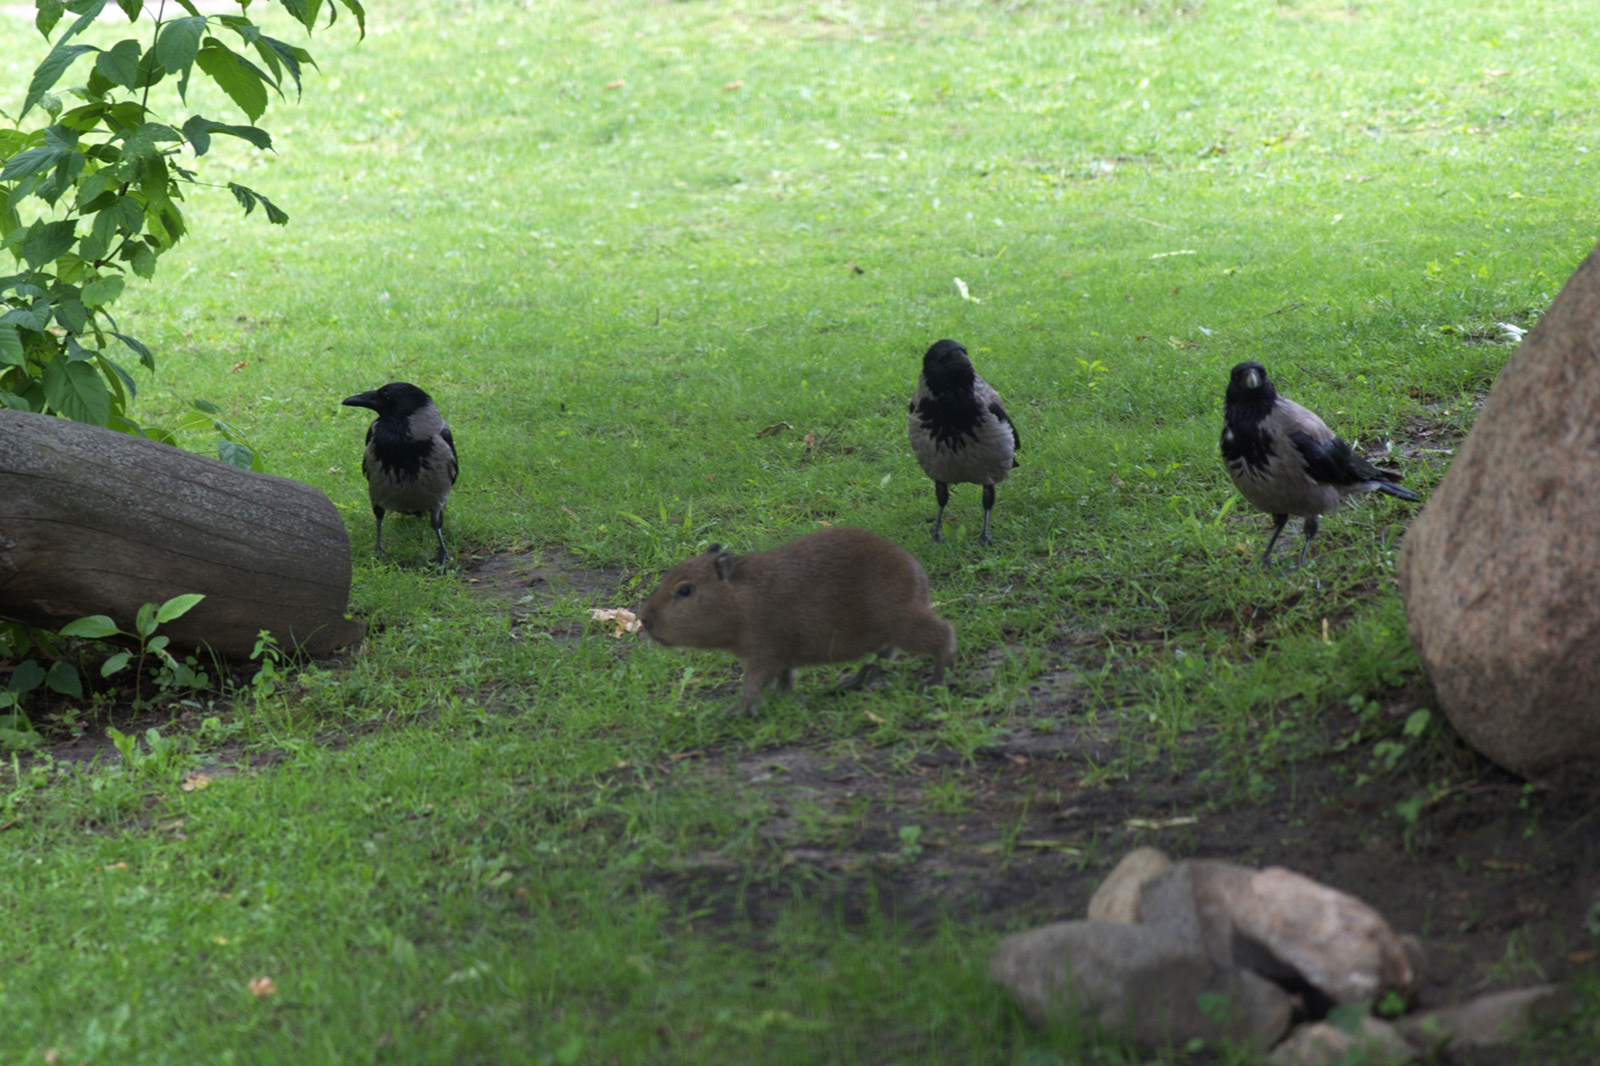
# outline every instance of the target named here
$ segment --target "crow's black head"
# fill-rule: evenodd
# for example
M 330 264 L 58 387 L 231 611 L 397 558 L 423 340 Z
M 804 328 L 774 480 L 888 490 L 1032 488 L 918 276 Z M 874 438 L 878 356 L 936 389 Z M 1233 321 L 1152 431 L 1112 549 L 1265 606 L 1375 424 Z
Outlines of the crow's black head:
M 1258 362 L 1247 361 L 1237 364 L 1232 370 L 1225 398 L 1227 405 L 1269 405 L 1278 395 L 1263 366 Z
M 380 418 L 390 418 L 403 419 L 428 406 L 432 401 L 428 394 L 413 384 L 402 382 L 393 382 L 385 385 L 378 389 L 351 396 L 341 401 L 341 405 L 367 408 L 376 412 Z
M 966 350 L 959 342 L 946 339 L 934 343 L 924 355 L 922 373 L 930 391 L 937 395 L 961 391 L 970 391 L 975 377 L 975 372 Z

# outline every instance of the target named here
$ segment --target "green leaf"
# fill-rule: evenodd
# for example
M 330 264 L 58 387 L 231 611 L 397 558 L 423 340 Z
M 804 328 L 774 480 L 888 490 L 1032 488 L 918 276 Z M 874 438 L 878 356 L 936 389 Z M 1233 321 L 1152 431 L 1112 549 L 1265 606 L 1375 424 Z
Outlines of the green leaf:
M 124 290 L 125 280 L 120 275 L 112 274 L 95 279 L 85 286 L 82 293 L 82 303 L 90 307 L 102 307 L 115 301 Z
M 71 334 L 82 334 L 87 326 L 87 313 L 82 300 L 68 297 L 59 301 L 55 308 L 55 318 L 58 324 Z
M 47 170 L 61 162 L 64 156 L 75 154 L 72 150 L 51 146 L 42 146 L 25 150 L 10 157 L 0 171 L 0 181 L 16 181 Z
M 143 159 L 160 154 L 159 144 L 175 142 L 183 140 L 183 135 L 166 124 L 145 122 L 129 135 L 123 145 L 122 154 L 123 159 Z
M 263 207 L 270 223 L 280 225 L 286 224 L 290 217 L 263 195 L 249 188 L 230 181 L 229 188 L 248 216 L 258 203 Z
M 265 112 L 268 101 L 265 74 L 238 54 L 212 39 L 195 57 L 197 63 L 241 109 L 253 123 Z
M 132 39 L 126 39 L 119 42 L 110 49 L 101 52 L 95 62 L 95 69 L 108 81 L 115 85 L 130 89 L 136 88 L 142 51 L 140 43 Z
M 144 241 L 136 241 L 131 243 L 126 252 L 135 273 L 141 277 L 148 279 L 153 277 L 156 267 L 156 252 Z
M 8 688 L 13 693 L 21 695 L 34 690 L 45 681 L 46 672 L 35 660 L 27 659 L 17 664 L 12 672 Z
M 157 626 L 155 619 L 156 604 L 147 603 L 140 606 L 136 612 L 135 627 L 137 634 L 147 645 Z
M 155 59 L 165 71 L 178 75 L 180 79 L 180 98 L 185 93 L 191 68 L 195 62 L 206 27 L 205 17 L 190 16 L 172 20 L 163 27 L 155 45 Z
M 112 336 L 119 340 L 132 351 L 139 356 L 141 363 L 149 369 L 154 369 L 155 362 L 153 353 L 148 347 L 134 337 L 118 332 L 113 331 Z
M 182 133 L 191 145 L 196 156 L 204 155 L 210 148 L 210 133 L 221 133 L 245 139 L 258 148 L 271 151 L 272 142 L 269 134 L 255 126 L 233 125 L 216 122 L 195 114 L 183 124 Z
M 121 406 L 125 407 L 127 400 L 137 396 L 137 387 L 130 374 L 116 362 L 101 352 L 94 355 L 101 368 L 103 374 L 115 384 L 120 382 L 123 395 Z M 126 418 L 114 413 L 112 421 L 129 422 Z M 130 421 L 132 428 L 141 435 L 147 435 Z
M 92 206 L 98 200 L 114 189 L 118 183 L 112 171 L 108 168 L 103 168 L 88 175 L 80 182 L 77 192 L 77 202 L 80 211 L 93 212 L 103 210 L 106 205 Z
M 363 5 L 357 0 L 338 0 L 357 18 L 359 35 L 365 37 L 365 11 Z M 330 15 L 330 24 L 333 19 Z
M 197 398 L 191 401 L 191 405 L 197 410 L 209 415 L 218 416 L 222 413 L 221 408 L 211 401 Z
M 288 71 L 295 85 L 298 94 L 301 90 L 301 68 L 304 63 L 314 63 L 309 52 L 301 48 L 273 38 L 262 35 L 253 42 L 258 52 L 276 73 L 280 62 Z
M 46 94 L 57 82 L 76 58 L 86 52 L 96 51 L 93 46 L 65 44 L 65 36 L 52 50 L 34 71 L 19 119 L 25 116 Z
M 122 651 L 113 655 L 103 663 L 100 671 L 103 678 L 108 677 L 126 667 L 131 658 L 131 653 L 127 651 Z M 108 735 L 115 730 L 108 730 Z
M 26 366 L 26 362 L 21 338 L 16 326 L 8 323 L 0 325 L 0 364 L 8 364 L 18 366 Z
M 190 593 L 173 597 L 161 605 L 156 614 L 156 620 L 158 624 L 164 624 L 182 616 L 205 598 L 204 594 Z
M 40 381 L 48 404 L 56 412 L 72 420 L 103 427 L 108 423 L 110 414 L 110 394 L 104 381 L 91 363 L 83 361 L 71 361 L 63 357 L 57 357 L 45 365 Z
M 57 693 L 75 698 L 82 698 L 83 692 L 80 676 L 76 668 L 66 661 L 57 661 L 51 667 L 46 677 L 46 686 Z
M 21 714 L 0 717 L 0 750 L 26 750 L 40 747 L 44 743 L 37 733 L 32 731 L 31 723 Z
M 0 324 L 9 323 L 14 324 L 18 329 L 41 333 L 47 326 L 50 320 L 50 307 L 46 300 L 36 300 L 34 304 L 27 308 L 17 307 L 10 310 L 0 317 Z
M 224 462 L 239 468 L 249 470 L 254 468 L 256 457 L 254 451 L 248 445 L 238 442 L 224 439 L 218 442 L 218 456 Z
M 48 39 L 50 34 L 58 23 L 64 12 L 64 6 L 61 0 L 36 0 L 36 9 L 35 24 L 39 33 Z
M 36 221 L 30 226 L 27 235 L 22 239 L 20 248 L 23 258 L 30 268 L 39 269 L 58 258 L 71 248 L 75 240 L 75 220 L 67 219 L 52 222 Z

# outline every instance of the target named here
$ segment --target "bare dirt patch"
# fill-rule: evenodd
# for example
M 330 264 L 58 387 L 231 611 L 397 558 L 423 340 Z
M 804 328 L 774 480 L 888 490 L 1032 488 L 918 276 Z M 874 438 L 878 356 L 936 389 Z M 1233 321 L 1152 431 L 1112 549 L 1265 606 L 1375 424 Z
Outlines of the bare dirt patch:
M 652 873 L 648 883 L 691 913 L 742 936 L 765 927 L 799 897 L 851 919 L 879 907 L 911 928 L 930 928 L 949 920 L 1001 931 L 1083 916 L 1089 897 L 1114 863 L 1135 846 L 1152 845 L 1180 857 L 1222 858 L 1257 866 L 1284 865 L 1370 901 L 1400 930 L 1420 935 L 1429 953 L 1421 1006 L 1457 1003 L 1479 993 L 1565 979 L 1594 966 L 1596 939 L 1586 926 L 1600 913 L 1600 796 L 1547 795 L 1465 750 L 1448 731 L 1394 774 L 1371 774 L 1371 747 L 1333 748 L 1359 724 L 1343 709 L 1324 714 L 1304 754 L 1274 775 L 1270 793 L 1253 799 L 1218 780 L 1203 740 L 1177 766 L 1147 765 L 1118 776 L 1104 770 L 1117 749 L 1119 724 L 1082 710 L 1042 733 L 1024 730 L 966 759 L 951 751 L 838 753 L 802 747 L 704 757 L 663 769 L 663 774 L 725 790 L 730 802 L 766 812 L 760 830 L 775 860 L 759 873 L 718 855 L 689 855 Z M 1502 1060 L 1481 1051 L 1440 1061 L 1485 1064 Z M 1427 798 L 1413 823 L 1396 810 L 1421 794 Z M 1397 714 L 1416 704 L 1412 694 L 1390 694 Z
M 531 627 L 559 638 L 576 639 L 588 628 L 587 618 L 576 615 L 565 621 L 551 619 L 544 610 L 556 601 L 568 598 L 590 601 L 595 606 L 621 606 L 629 572 L 622 568 L 592 568 L 573 555 L 556 550 L 494 552 L 464 561 L 461 578 L 478 594 L 508 602 L 513 637 L 521 635 Z

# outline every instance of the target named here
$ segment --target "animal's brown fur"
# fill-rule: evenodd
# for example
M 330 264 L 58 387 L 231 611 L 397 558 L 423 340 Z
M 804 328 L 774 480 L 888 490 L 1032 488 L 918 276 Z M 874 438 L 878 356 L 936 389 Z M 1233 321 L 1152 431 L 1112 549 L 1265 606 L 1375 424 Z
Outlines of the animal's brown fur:
M 916 559 L 894 542 L 860 528 L 828 527 L 769 551 L 736 556 L 716 546 L 679 564 L 662 579 L 639 613 L 644 633 L 663 644 L 732 651 L 743 663 L 745 674 L 739 709 L 752 714 L 761 707 L 764 685 L 775 680 L 784 690 L 792 686 L 795 667 L 858 659 L 871 653 L 887 659 L 897 650 L 934 656 L 934 683 L 940 682 L 957 649 L 953 627 L 932 611 L 928 577 Z M 868 662 L 850 683 L 857 686 L 868 678 L 875 664 Z

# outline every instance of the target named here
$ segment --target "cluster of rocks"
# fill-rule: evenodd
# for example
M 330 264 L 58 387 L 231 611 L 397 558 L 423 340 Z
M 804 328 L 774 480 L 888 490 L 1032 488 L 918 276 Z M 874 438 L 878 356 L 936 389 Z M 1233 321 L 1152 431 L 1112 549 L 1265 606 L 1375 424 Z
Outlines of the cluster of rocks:
M 1324 1066 L 1356 1056 L 1372 1064 L 1403 1063 L 1444 1050 L 1514 1042 L 1529 1028 L 1540 1004 L 1552 1002 L 1554 985 L 1484 996 L 1448 1009 L 1412 1011 L 1424 964 L 1421 941 L 1395 933 L 1377 911 L 1359 899 L 1281 867 L 1258 869 L 1216 859 L 1173 861 L 1156 849 L 1142 848 L 1127 855 L 1104 881 L 1089 904 L 1087 920 L 1061 922 L 1009 936 L 997 946 L 989 962 L 992 976 L 1010 990 L 1024 1016 L 1038 1026 L 1088 1024 L 1152 1050 L 1191 1043 L 1230 1044 L 1269 1053 L 1274 1066 Z M 1404 1012 L 1391 1022 L 1370 1013 L 1379 1004 Z

